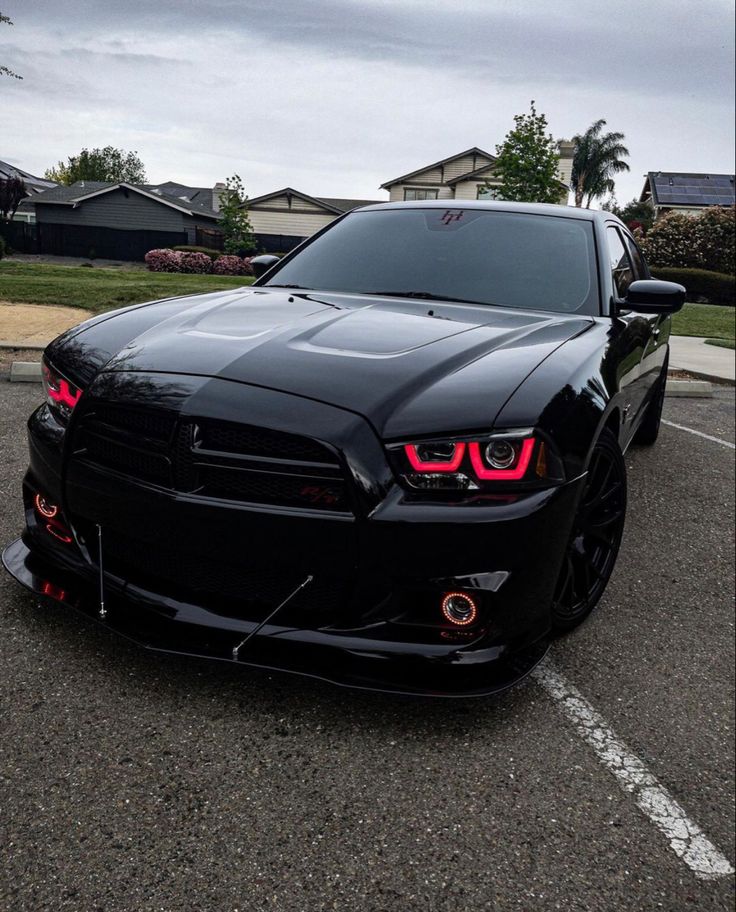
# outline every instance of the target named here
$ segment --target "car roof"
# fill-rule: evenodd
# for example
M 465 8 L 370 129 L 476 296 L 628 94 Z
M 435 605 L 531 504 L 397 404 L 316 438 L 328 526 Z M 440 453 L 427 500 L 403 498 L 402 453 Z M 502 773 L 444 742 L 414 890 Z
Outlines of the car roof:
M 364 207 L 358 211 L 383 211 L 389 209 L 445 209 L 453 211 L 458 210 L 482 210 L 554 216 L 597 222 L 612 221 L 622 224 L 618 218 L 610 212 L 603 210 L 594 210 L 569 206 L 565 205 L 482 200 L 463 201 L 453 200 L 425 200 L 421 201 L 411 201 L 387 202 Z

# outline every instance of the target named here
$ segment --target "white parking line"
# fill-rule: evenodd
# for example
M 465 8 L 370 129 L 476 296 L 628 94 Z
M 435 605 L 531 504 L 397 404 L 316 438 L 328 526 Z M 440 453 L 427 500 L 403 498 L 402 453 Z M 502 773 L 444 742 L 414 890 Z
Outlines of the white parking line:
M 685 431 L 700 437 L 720 444 L 732 449 L 736 449 L 736 444 L 730 442 L 718 437 L 712 436 L 691 428 L 663 419 L 660 419 L 662 423 L 668 426 Z
M 550 661 L 545 661 L 532 672 L 532 676 L 553 699 L 625 791 L 631 794 L 640 810 L 656 825 L 669 841 L 670 847 L 691 869 L 699 879 L 714 879 L 733 874 L 734 869 L 725 857 L 708 839 L 701 829 L 687 815 L 685 811 L 661 784 L 640 759 L 633 754 L 580 692 L 552 667 Z

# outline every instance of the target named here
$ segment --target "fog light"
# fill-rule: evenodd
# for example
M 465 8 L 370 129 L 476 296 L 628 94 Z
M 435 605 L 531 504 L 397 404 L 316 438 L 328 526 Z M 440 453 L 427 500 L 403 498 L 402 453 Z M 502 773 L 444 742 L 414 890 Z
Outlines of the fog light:
M 445 618 L 454 625 L 461 626 L 465 626 L 474 622 L 477 617 L 477 607 L 473 599 L 465 593 L 457 592 L 449 592 L 443 597 L 442 604 L 442 611 Z
M 54 505 L 41 494 L 36 494 L 34 498 L 34 502 L 37 512 L 47 519 L 52 519 L 57 516 L 59 510 L 58 506 Z

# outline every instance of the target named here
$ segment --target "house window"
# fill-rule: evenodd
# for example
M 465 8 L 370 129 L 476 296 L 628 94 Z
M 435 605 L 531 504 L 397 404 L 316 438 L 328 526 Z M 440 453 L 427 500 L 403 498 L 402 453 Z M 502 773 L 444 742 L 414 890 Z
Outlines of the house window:
M 477 200 L 495 200 L 500 199 L 499 192 L 499 188 L 482 185 L 478 185 L 477 192 Z
M 404 200 L 409 201 L 438 199 L 438 189 L 404 188 Z

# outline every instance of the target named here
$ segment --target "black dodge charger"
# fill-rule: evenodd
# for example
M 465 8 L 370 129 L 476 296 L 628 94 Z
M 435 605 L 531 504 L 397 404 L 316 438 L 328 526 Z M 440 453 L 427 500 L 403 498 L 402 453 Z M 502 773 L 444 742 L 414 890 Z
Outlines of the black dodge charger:
M 44 355 L 45 401 L 29 419 L 30 465 L 23 484 L 26 530 L 2 555 L 7 570 L 39 597 L 74 607 L 149 648 L 305 674 L 361 688 L 451 696 L 490 694 L 518 681 L 542 658 L 552 637 L 579 624 L 599 601 L 614 567 L 626 513 L 626 470 L 622 454 L 631 443 L 652 444 L 657 436 L 665 388 L 671 313 L 683 306 L 684 288 L 652 279 L 634 239 L 623 224 L 608 213 L 547 205 L 423 202 L 374 205 L 346 214 L 284 258 L 257 257 L 254 286 L 142 304 L 93 318 L 51 342 Z

